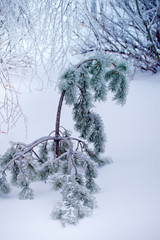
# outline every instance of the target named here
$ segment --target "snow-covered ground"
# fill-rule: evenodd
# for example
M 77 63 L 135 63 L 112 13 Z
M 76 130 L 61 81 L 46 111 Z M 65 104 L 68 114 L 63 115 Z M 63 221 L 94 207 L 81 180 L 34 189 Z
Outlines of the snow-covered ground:
M 106 155 L 111 156 L 114 162 L 100 169 L 97 181 L 101 188 L 101 192 L 96 195 L 98 204 L 98 208 L 93 212 L 93 216 L 82 220 L 77 226 L 68 226 L 64 229 L 59 222 L 51 220 L 50 215 L 54 205 L 59 198 L 58 194 L 50 190 L 50 185 L 37 183 L 33 185 L 35 192 L 35 196 L 34 200 L 18 200 L 16 188 L 7 196 L 0 195 L 0 239 L 5 240 L 51 240 L 55 239 L 62 240 L 95 240 L 99 239 L 104 240 L 160 240 L 160 105 L 160 74 L 154 75 L 150 73 L 138 73 L 131 82 L 126 105 L 122 108 L 111 101 L 110 95 L 107 102 L 97 106 L 97 110 L 103 118 L 108 139 L 106 146 Z M 58 95 L 54 88 L 47 88 L 42 91 L 33 90 L 31 93 L 26 86 L 21 95 L 21 100 L 24 111 L 28 118 L 28 139 L 26 135 L 23 122 L 20 121 L 14 129 L 8 135 L 0 134 L 1 147 L 0 152 L 2 153 L 7 149 L 9 140 L 30 142 L 39 137 L 47 135 L 54 129 L 54 122 L 58 100 Z M 73 129 L 71 118 L 71 110 L 64 105 L 62 114 L 64 117 L 61 124 L 68 129 Z

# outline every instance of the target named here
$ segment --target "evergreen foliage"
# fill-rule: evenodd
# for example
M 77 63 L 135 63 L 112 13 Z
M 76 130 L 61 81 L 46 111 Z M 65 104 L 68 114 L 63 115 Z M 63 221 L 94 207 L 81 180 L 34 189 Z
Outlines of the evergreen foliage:
M 5 193 L 3 194 L 8 194 L 10 191 L 10 186 L 7 181 L 5 175 L 3 175 L 0 179 L 0 192 Z
M 16 152 L 16 149 L 12 146 L 13 147 L 9 148 L 3 156 L 0 156 L 0 167 L 3 168 L 9 163 L 13 156 Z
M 19 194 L 19 199 L 24 200 L 29 199 L 33 199 L 34 196 L 33 191 L 30 187 L 30 183 L 26 176 L 24 174 L 20 174 L 22 175 L 19 175 L 18 184 L 21 189 L 20 193 Z
M 91 215 L 92 211 L 92 209 L 96 207 L 96 203 L 94 198 L 87 189 L 82 186 L 79 182 L 77 182 L 76 176 L 72 175 L 73 176 L 68 176 L 62 188 L 62 197 L 63 201 L 58 203 L 54 210 L 53 209 L 52 216 L 53 218 L 61 220 L 62 224 L 64 225 L 67 223 L 72 224 L 76 224 L 79 220 L 80 219 Z
M 113 100 L 117 103 L 123 105 L 126 101 L 126 97 L 128 90 L 128 81 L 126 77 L 128 71 L 128 67 L 126 63 L 122 62 L 118 62 L 114 60 L 111 56 L 107 56 L 102 54 L 97 54 L 96 56 L 85 61 L 81 64 L 77 66 L 73 67 L 67 71 L 62 76 L 59 86 L 61 91 L 65 90 L 65 100 L 66 104 L 73 105 L 73 118 L 75 122 L 75 129 L 80 132 L 80 136 L 88 141 L 94 145 L 94 151 L 96 155 L 104 151 L 104 141 L 105 143 L 104 127 L 100 116 L 93 112 L 93 103 L 97 101 L 106 101 L 107 92 L 110 90 L 114 95 Z
M 15 161 L 15 162 L 12 163 L 10 167 L 11 171 L 11 181 L 12 185 L 16 185 L 14 186 L 18 185 L 18 179 L 17 178 L 20 173 L 19 163 Z
M 48 157 L 48 153 L 47 144 L 46 143 L 42 143 L 39 148 L 39 155 L 42 161 L 43 162 L 47 161 Z
M 62 76 L 59 84 L 59 88 L 62 94 L 60 100 L 57 112 L 56 128 L 50 135 L 36 140 L 32 143 L 27 145 L 22 143 L 12 144 L 12 146 L 4 155 L 0 157 L 0 167 L 1 171 L 0 184 L 0 192 L 7 194 L 10 190 L 10 186 L 6 179 L 6 172 L 10 170 L 10 183 L 20 188 L 19 199 L 33 199 L 34 195 L 32 188 L 30 186 L 33 181 L 49 181 L 52 189 L 60 191 L 62 195 L 62 201 L 57 204 L 52 213 L 52 218 L 61 220 L 63 226 L 67 223 L 72 224 L 78 223 L 79 219 L 91 215 L 92 211 L 97 205 L 93 194 L 97 192 L 99 188 L 95 182 L 97 175 L 97 167 L 102 166 L 110 160 L 101 158 L 101 155 L 104 151 L 106 138 L 104 134 L 104 127 L 101 117 L 93 111 L 94 102 L 99 101 L 105 101 L 108 90 L 113 93 L 113 100 L 122 105 L 125 104 L 128 87 L 128 81 L 126 77 L 128 73 L 128 66 L 123 63 L 115 61 L 110 57 L 99 54 L 75 66 L 68 69 Z M 73 107 L 73 118 L 75 122 L 75 128 L 80 134 L 80 138 L 73 138 L 68 130 L 61 128 L 59 130 L 60 115 L 63 98 L 64 96 L 65 103 Z M 56 133 L 53 137 L 52 133 Z

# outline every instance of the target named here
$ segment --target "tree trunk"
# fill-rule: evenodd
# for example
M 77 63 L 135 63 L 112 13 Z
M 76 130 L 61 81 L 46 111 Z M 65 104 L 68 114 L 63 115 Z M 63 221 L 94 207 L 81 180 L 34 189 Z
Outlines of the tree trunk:
M 62 106 L 64 98 L 64 97 L 66 90 L 63 90 L 61 94 L 61 97 L 60 97 L 58 106 L 56 120 L 55 133 L 55 137 L 58 138 L 59 136 L 60 121 L 61 113 Z M 56 157 L 60 156 L 59 155 L 59 140 L 55 140 L 55 149 Z

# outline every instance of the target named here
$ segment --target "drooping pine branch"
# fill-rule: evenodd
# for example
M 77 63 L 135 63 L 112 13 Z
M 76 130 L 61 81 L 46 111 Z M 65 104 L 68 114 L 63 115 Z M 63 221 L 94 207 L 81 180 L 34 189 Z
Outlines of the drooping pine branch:
M 66 104 L 73 106 L 73 118 L 75 122 L 75 127 L 80 133 L 80 137 L 84 138 L 89 142 L 93 143 L 96 155 L 104 151 L 104 145 L 105 139 L 103 125 L 102 121 L 99 115 L 93 112 L 93 106 L 94 102 L 99 101 L 105 101 L 106 99 L 107 92 L 110 91 L 114 94 L 113 99 L 118 103 L 123 105 L 125 103 L 128 90 L 128 81 L 126 77 L 128 70 L 128 66 L 123 62 L 116 62 L 113 58 L 100 54 L 85 60 L 73 67 L 67 70 L 62 76 L 59 85 L 61 92 L 65 91 L 65 95 L 64 97 Z

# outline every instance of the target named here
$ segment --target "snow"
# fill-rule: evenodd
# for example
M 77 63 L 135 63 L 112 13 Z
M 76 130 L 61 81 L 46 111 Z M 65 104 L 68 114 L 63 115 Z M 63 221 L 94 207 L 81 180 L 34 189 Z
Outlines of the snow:
M 137 73 L 131 83 L 126 105 L 122 108 L 111 101 L 111 96 L 108 96 L 108 102 L 97 105 L 97 111 L 102 117 L 104 122 L 108 140 L 106 147 L 106 155 L 112 157 L 113 163 L 100 169 L 97 181 L 102 191 L 96 195 L 98 206 L 91 217 L 81 220 L 77 226 L 68 226 L 63 228 L 59 221 L 55 221 L 50 218 L 50 215 L 54 206 L 60 197 L 58 193 L 51 191 L 49 184 L 34 183 L 35 197 L 33 200 L 18 200 L 18 190 L 14 189 L 8 196 L 0 195 L 0 231 L 1 239 L 6 240 L 16 239 L 17 240 L 45 240 L 57 239 L 60 240 L 68 239 L 72 240 L 89 239 L 95 240 L 99 239 L 106 240 L 160 240 L 160 136 L 160 109 L 159 105 L 160 101 L 160 74 L 154 75 L 150 73 Z M 1 147 L 0 152 L 2 153 L 7 149 L 10 140 L 17 141 L 31 142 L 36 138 L 47 135 L 54 129 L 54 121 L 56 114 L 56 108 L 58 101 L 58 94 L 54 87 L 46 88 L 42 91 L 35 90 L 29 91 L 27 84 L 21 93 L 20 100 L 24 111 L 28 119 L 28 137 L 26 137 L 23 121 L 20 121 L 14 129 L 8 135 L 0 134 Z M 71 109 L 63 105 L 62 121 L 61 125 L 73 131 L 71 116 Z

